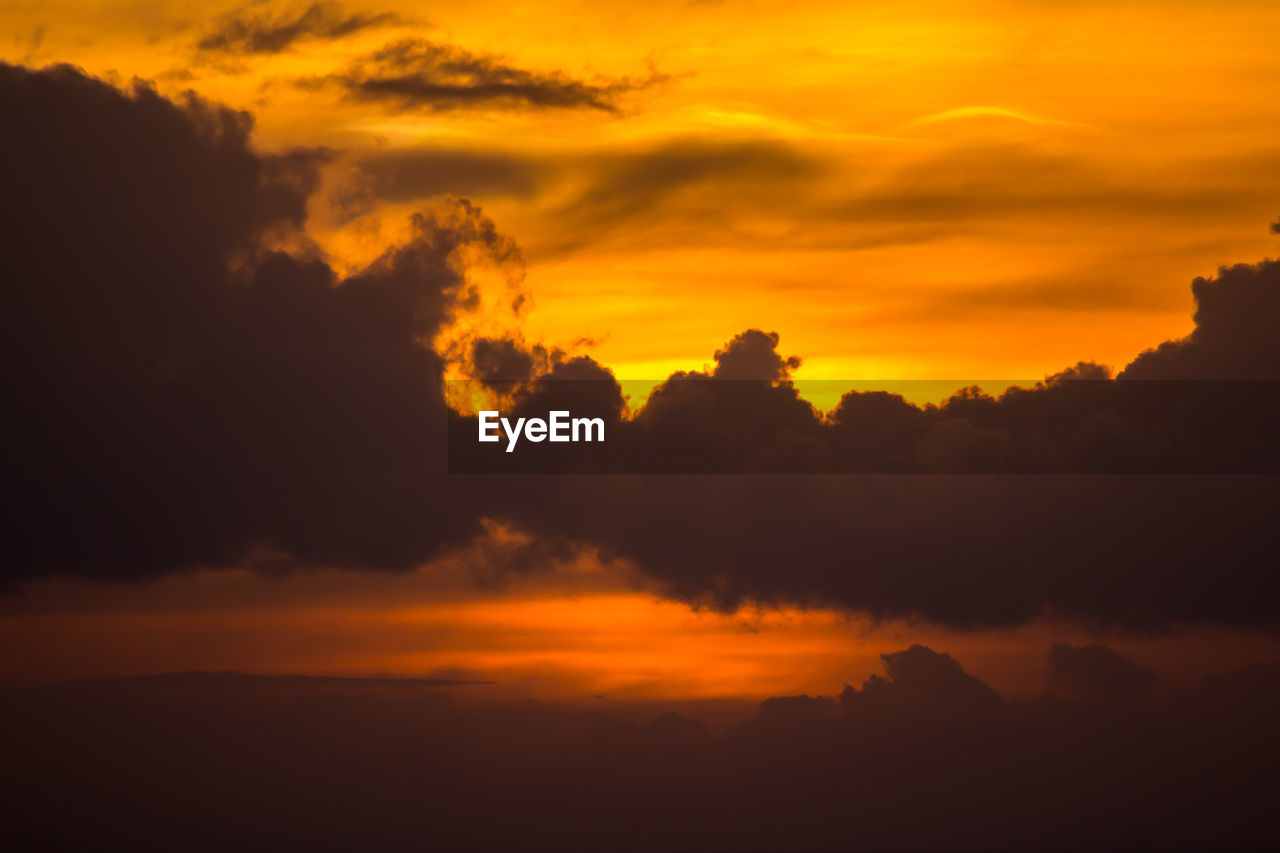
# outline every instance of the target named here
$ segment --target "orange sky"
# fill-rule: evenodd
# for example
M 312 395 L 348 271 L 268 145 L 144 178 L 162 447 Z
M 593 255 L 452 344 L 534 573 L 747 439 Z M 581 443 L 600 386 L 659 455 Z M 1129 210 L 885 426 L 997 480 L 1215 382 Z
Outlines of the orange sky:
M 137 1 L 6 3 L 0 23 L 13 37 L 0 48 L 6 58 L 36 64 L 66 60 L 99 74 L 153 79 L 165 93 L 188 89 L 254 112 L 261 146 L 327 145 L 342 153 L 313 212 L 312 232 L 342 265 L 368 260 L 434 188 L 470 195 L 523 247 L 534 307 L 521 324 L 529 337 L 563 345 L 590 337 L 598 358 L 628 378 L 660 378 L 672 369 L 701 366 L 731 335 L 754 325 L 781 332 L 783 350 L 806 358 L 801 378 L 1039 377 L 1083 358 L 1121 365 L 1143 348 L 1189 331 L 1190 279 L 1227 262 L 1254 260 L 1276 248 L 1266 224 L 1275 219 L 1280 188 L 1277 152 L 1280 6 L 1265 2 L 973 3 L 593 3 L 345 4 L 341 13 L 395 16 L 339 39 L 301 39 L 279 54 L 201 53 L 194 46 L 240 5 Z M 493 107 L 437 111 L 350 101 L 329 88 L 301 86 L 403 38 L 424 38 L 529 69 L 586 81 L 628 80 L 640 87 L 619 100 L 619 111 Z M 419 181 L 396 179 L 360 212 L 326 205 L 352 191 L 350 164 L 399 156 L 436 162 Z M 297 17 L 306 4 L 257 3 L 244 14 L 272 23 Z
M 335 39 L 303 39 L 278 54 L 200 53 L 195 44 L 242 4 L 54 1 L 0 6 L 0 58 L 35 65 L 67 61 L 122 82 L 141 76 L 171 96 L 187 89 L 254 113 L 260 147 L 329 146 L 333 158 L 311 212 L 311 235 L 341 270 L 370 260 L 436 190 L 471 196 L 522 247 L 533 305 L 519 323 L 527 339 L 588 350 L 626 379 L 703 366 L 732 335 L 752 326 L 780 332 L 782 353 L 803 356 L 800 379 L 1037 378 L 1085 358 L 1119 366 L 1146 347 L 1190 331 L 1190 278 L 1276 251 L 1267 227 L 1280 211 L 1280 4 L 1264 2 L 851 2 L 466 3 L 347 2 L 344 13 L 394 16 Z M 185 669 L 475 675 L 531 695 L 740 696 L 833 691 L 878 669 L 878 653 L 929 641 L 1002 689 L 1036 690 L 1051 638 L 1090 636 L 1077 627 L 950 635 L 911 625 L 871 626 L 840 613 L 784 610 L 717 615 L 662 600 L 587 561 L 498 590 L 475 589 L 450 574 L 464 555 L 409 575 L 200 573 L 123 587 L 45 581 L 4 602 L 2 674 L 11 679 Z M 435 111 L 345 99 L 330 87 L 309 85 L 402 38 L 421 38 L 579 81 L 630 81 L 617 110 L 481 107 Z M 1264 657 L 1275 648 L 1219 633 L 1190 642 L 1111 637 L 1107 641 L 1157 667 L 1195 650 L 1184 671 L 1210 670 L 1216 649 L 1243 642 Z M 285 21 L 306 4 L 255 3 L 248 14 Z M 370 167 L 392 176 L 371 186 Z

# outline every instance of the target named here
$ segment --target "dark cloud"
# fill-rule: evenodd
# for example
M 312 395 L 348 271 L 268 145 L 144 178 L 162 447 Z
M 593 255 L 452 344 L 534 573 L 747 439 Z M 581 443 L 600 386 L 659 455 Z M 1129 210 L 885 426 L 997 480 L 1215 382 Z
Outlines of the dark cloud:
M 617 78 L 578 79 L 558 71 L 546 72 L 515 67 L 500 57 L 471 52 L 456 46 L 412 38 L 392 43 L 360 59 L 341 72 L 321 78 L 308 78 L 298 82 L 307 87 L 338 85 L 349 98 L 359 101 L 385 103 L 404 109 L 420 109 L 432 111 L 485 108 L 578 109 L 618 112 L 624 97 L 659 82 L 663 77 L 653 72 L 643 79 Z
M 1047 686 L 1051 693 L 1077 698 L 1106 700 L 1131 699 L 1146 695 L 1157 684 L 1154 671 L 1138 665 L 1106 646 L 1094 644 L 1076 647 L 1056 642 L 1050 650 Z
M 10 578 L 57 570 L 109 577 L 142 576 L 186 565 L 235 563 L 255 543 L 271 543 L 302 558 L 359 566 L 409 566 L 444 542 L 465 542 L 479 522 L 473 513 L 456 514 L 434 474 L 442 470 L 441 359 L 422 343 L 475 299 L 455 257 L 463 246 L 502 263 L 516 263 L 515 248 L 466 202 L 415 218 L 413 238 L 343 282 L 324 263 L 268 250 L 270 234 L 300 226 L 316 172 L 307 155 L 264 157 L 248 147 L 249 118 L 196 100 L 177 106 L 143 87 L 127 95 L 65 67 L 39 73 L 5 66 L 0 71 L 0 103 L 24 128 L 0 142 L 7 173 L 9 219 L 1 237 L 12 309 L 3 315 L 4 387 L 16 415 L 6 420 L 5 437 L 12 459 L 6 486 L 11 507 Z
M 444 358 L 425 343 L 478 300 L 460 259 L 464 254 L 516 266 L 519 254 L 471 204 L 457 201 L 415 218 L 413 237 L 355 275 L 341 280 L 322 260 L 270 249 L 285 237 L 296 243 L 320 155 L 304 152 L 267 157 L 250 148 L 247 117 L 195 100 L 176 105 L 143 88 L 127 94 L 66 68 L 40 72 L 0 68 L 0 106 L 24 131 L 0 137 L 6 172 L 7 221 L 0 238 L 11 294 L 2 329 L 7 449 L 8 581 L 59 572 L 123 580 L 198 566 L 239 565 L 253 548 L 268 547 L 309 563 L 361 569 L 409 568 L 476 537 L 490 517 L 549 544 L 512 563 L 515 572 L 578 543 L 635 563 L 673 597 L 728 608 L 746 601 L 816 604 L 960 627 L 1024 622 L 1048 615 L 1149 629 L 1196 621 L 1274 627 L 1277 588 L 1268 533 L 1280 489 L 1274 475 L 1082 476 L 1078 472 L 1123 470 L 1153 433 L 1148 383 L 1104 379 L 1097 365 L 1079 365 L 1043 384 L 995 398 L 971 391 L 924 410 L 888 394 L 851 394 L 825 419 L 798 395 L 776 336 L 754 329 L 728 342 L 709 372 L 673 375 L 627 427 L 632 441 L 600 446 L 640 448 L 646 471 L 732 471 L 738 476 L 446 478 L 445 429 L 475 429 L 442 405 Z M 1274 265 L 1231 268 L 1197 287 L 1199 327 L 1162 376 L 1277 377 L 1276 353 L 1260 330 L 1276 315 Z M 478 379 L 523 379 L 516 406 L 529 413 L 564 408 L 621 422 L 624 400 L 608 369 L 590 359 L 515 340 L 473 339 L 463 354 Z M 1185 436 L 1229 437 L 1239 415 L 1239 440 L 1208 444 L 1207 471 L 1266 471 L 1268 398 L 1211 382 L 1213 391 L 1179 420 L 1173 449 L 1197 446 Z M 833 467 L 875 476 L 800 476 Z M 585 453 L 568 469 L 590 471 L 598 460 Z M 1012 470 L 1058 474 L 929 474 Z M 1158 454 L 1150 471 L 1170 471 Z
M 0 709 L 0 740 L 11 785 L 0 807 L 8 837 L 24 848 L 397 849 L 502 850 L 594 851 L 964 849 L 1212 849 L 1275 846 L 1274 792 L 1280 753 L 1273 725 L 1280 708 L 1280 665 L 1229 671 L 1188 688 L 1114 704 L 1054 696 L 1002 697 L 945 654 L 917 646 L 884 657 L 885 671 L 838 697 L 777 697 L 762 703 L 757 714 L 718 733 L 700 722 L 692 705 L 677 705 L 658 717 L 602 701 L 595 710 L 535 703 L 478 702 L 486 688 L 218 676 L 122 680 L 8 692 Z
M 272 54 L 285 52 L 304 40 L 337 40 L 365 30 L 399 23 L 403 20 L 394 13 L 345 12 L 338 3 L 316 2 L 304 8 L 300 7 L 274 16 L 254 12 L 254 4 L 225 15 L 214 28 L 198 40 L 197 47 L 201 51 L 242 54 Z
M 799 367 L 801 363 L 800 357 L 791 356 L 784 359 L 777 351 L 779 337 L 776 332 L 767 333 L 753 328 L 736 336 L 722 349 L 715 353 L 715 367 L 711 376 L 718 379 L 776 381 L 786 379 L 791 371 Z
M 1220 269 L 1216 278 L 1195 278 L 1191 290 L 1196 301 L 1195 328 L 1187 338 L 1179 341 L 1169 341 L 1142 354 L 1121 372 L 1120 378 L 1164 380 L 1173 379 L 1220 380 L 1224 379 L 1273 380 L 1280 376 L 1280 335 L 1276 335 L 1276 322 L 1280 315 L 1280 262 L 1268 260 L 1254 265 L 1240 264 Z
M 470 358 L 472 369 L 476 378 L 483 380 L 524 380 L 533 376 L 536 355 L 523 349 L 514 342 L 506 339 L 495 339 L 481 337 L 472 342 Z
M 965 672 L 962 666 L 947 654 L 940 654 L 922 645 L 913 645 L 908 650 L 882 655 L 887 679 L 873 674 L 859 690 L 847 686 L 840 699 L 845 715 L 855 719 L 884 718 L 910 713 L 914 716 L 935 716 L 940 708 L 947 708 L 949 714 L 965 714 L 975 712 L 989 712 L 1000 700 L 999 695 L 985 683 Z
M 1163 474 L 1280 474 L 1280 459 L 1271 437 L 1280 424 L 1280 369 L 1259 363 L 1261 381 L 1221 377 L 1217 379 L 1162 377 L 1163 381 L 1111 378 L 1107 367 L 1083 362 L 1028 387 L 1015 387 L 996 398 L 972 385 L 940 404 L 917 407 L 884 393 L 847 393 L 827 417 L 803 400 L 789 378 L 800 358 L 779 354 L 777 334 L 748 329 L 715 353 L 715 365 L 709 373 L 678 373 L 657 387 L 634 419 L 615 418 L 608 428 L 612 450 L 596 473 L 740 474 L 744 473 Z M 525 463 L 550 472 L 543 460 L 565 448 L 537 447 L 515 458 L 499 447 L 466 442 L 461 424 L 458 440 L 451 443 L 454 472 L 520 473 Z M 533 417 L 542 402 L 536 394 L 520 407 Z M 616 384 L 610 375 L 601 377 L 611 390 Z M 1229 363 L 1244 365 L 1234 354 Z
M 1103 366 L 1079 363 L 1037 386 L 995 398 L 970 390 L 923 410 L 885 392 L 848 394 L 828 419 L 821 418 L 789 382 L 773 336 L 757 331 L 742 335 L 721 351 L 711 374 L 678 374 L 659 387 L 632 421 L 622 421 L 602 396 L 617 385 L 608 379 L 581 389 L 557 384 L 555 406 L 541 383 L 512 412 L 519 417 L 561 408 L 603 416 L 627 472 L 719 472 L 728 476 L 689 475 L 652 478 L 511 478 L 488 510 L 530 530 L 588 542 L 635 561 L 675 597 L 728 609 L 753 600 L 844 607 L 885 618 L 911 616 L 954 626 L 1021 623 L 1047 615 L 1160 630 L 1180 621 L 1274 626 L 1275 576 L 1268 569 L 1267 515 L 1280 487 L 1275 475 L 1080 475 L 1145 458 L 1152 410 L 1168 417 L 1166 388 L 1111 379 Z M 1204 437 L 1202 419 L 1231 428 L 1207 433 L 1222 438 L 1235 434 L 1230 412 L 1250 417 L 1242 428 L 1252 454 L 1266 450 L 1274 408 L 1251 409 L 1253 386 L 1213 384 L 1209 396 L 1172 398 L 1195 404 L 1168 421 L 1181 432 Z M 764 381 L 714 379 L 718 368 L 750 353 Z M 1022 460 L 1008 471 L 1060 471 L 1045 475 L 944 475 L 937 472 L 994 472 L 1013 459 Z M 795 474 L 835 469 L 887 472 L 875 477 L 808 477 Z M 617 464 L 617 456 L 577 453 L 570 460 L 592 472 L 591 463 Z M 1209 444 L 1209 463 L 1228 462 L 1239 447 L 1227 441 L 1222 452 Z M 548 457 L 553 463 L 540 471 L 585 470 Z M 454 435 L 464 445 L 475 433 L 468 422 Z M 768 471 L 776 476 L 748 478 L 741 473 Z M 1235 460 L 1260 465 L 1271 456 Z

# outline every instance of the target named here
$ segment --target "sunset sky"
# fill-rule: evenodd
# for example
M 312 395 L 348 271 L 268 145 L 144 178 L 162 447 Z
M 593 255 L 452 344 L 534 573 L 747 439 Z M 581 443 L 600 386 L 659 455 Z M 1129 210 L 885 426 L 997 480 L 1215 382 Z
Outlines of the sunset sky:
M 926 720 L 925 706 L 972 707 L 981 732 L 1005 730 L 1006 711 L 1050 730 L 1064 701 L 1091 749 L 1147 713 L 1185 722 L 1246 676 L 1280 684 L 1272 516 L 1279 497 L 1272 384 L 1280 368 L 1280 112 L 1280 4 L 1258 0 L 1069 2 L 491 2 L 231 2 L 16 0 L 0 5 L 4 281 L 12 310 L 3 321 L 11 541 L 0 586 L 0 687 L 40 702 L 50 684 L 183 673 L 419 679 L 474 711 L 462 740 L 528 708 L 679 710 L 754 744 L 803 742 L 813 720 Z M 452 380 L 523 382 L 503 404 L 541 406 L 561 379 L 588 379 L 646 452 L 621 474 L 490 477 L 460 474 L 443 449 L 464 417 Z M 1240 408 L 1196 411 L 1167 430 L 1157 408 L 1071 394 L 1078 379 L 1105 390 L 1152 380 L 1241 380 Z M 759 381 L 740 436 L 708 391 L 678 378 Z M 1005 836 L 895 833 L 860 840 L 871 846 L 985 845 Z M 818 818 L 774 845 L 818 850 L 845 839 Z M 666 471 L 661 453 L 683 429 L 702 468 Z M 1098 707 L 1123 721 L 1094 738 Z
M 0 21 L 12 37 L 0 56 L 34 65 L 65 61 L 122 83 L 139 76 L 172 96 L 188 90 L 254 114 L 257 147 L 328 146 L 335 154 L 323 191 L 313 198 L 308 230 L 342 270 L 365 263 L 404 230 L 405 216 L 436 193 L 474 199 L 522 249 L 532 302 L 520 324 L 528 338 L 564 347 L 591 339 L 591 352 L 623 378 L 652 379 L 703 364 L 733 333 L 766 323 L 803 362 L 799 378 L 1038 378 L 1084 358 L 1119 367 L 1149 345 L 1190 331 L 1190 278 L 1276 250 L 1266 225 L 1275 219 L 1280 172 L 1276 149 L 1279 9 L 1273 3 L 1233 0 L 1222 3 L 863 3 L 755 2 L 370 4 L 185 4 L 142 2 L 8 3 Z M 486 97 L 441 102 L 353 88 L 352 81 L 392 75 L 371 56 L 404 44 L 429 45 L 572 93 L 566 105 Z
M 358 270 L 407 233 L 407 216 L 444 193 L 473 199 L 521 251 L 514 268 L 478 270 L 487 304 L 439 334 L 446 343 L 465 326 L 590 355 L 623 379 L 658 380 L 674 369 L 699 369 L 737 331 L 757 325 L 780 333 L 781 351 L 802 356 L 796 380 L 1036 379 L 1083 359 L 1120 367 L 1149 345 L 1190 331 L 1190 278 L 1275 249 L 1268 227 L 1280 200 L 1278 7 L 1260 2 L 1150 4 L 852 3 L 466 4 L 181 4 L 141 3 L 8 3 L 1 12 L 5 60 L 37 66 L 64 61 L 121 85 L 140 78 L 172 98 L 188 92 L 253 114 L 255 147 L 264 152 L 323 148 L 322 184 L 309 200 L 306 233 L 338 272 Z M 441 604 L 435 566 L 376 580 L 373 604 L 311 598 L 341 581 L 324 574 L 232 583 L 216 573 L 155 582 L 157 586 L 78 590 L 69 580 L 10 601 L 8 674 L 22 678 L 193 668 L 418 674 L 442 670 L 548 680 L 534 692 L 741 695 L 820 691 L 871 671 L 901 633 L 834 610 L 770 611 L 758 617 L 694 613 L 612 576 L 580 593 L 554 579 L 535 591 L 457 591 Z M 1038 688 L 1041 642 L 1020 662 L 1009 649 L 985 655 L 986 675 L 1029 691 Z M 443 63 L 447 98 L 365 85 Z M 504 299 L 513 281 L 529 298 L 513 313 Z M 182 625 L 183 643 L 155 643 L 171 623 Z M 34 642 L 42 630 L 59 635 L 57 645 Z M 51 613 L 65 596 L 73 615 Z

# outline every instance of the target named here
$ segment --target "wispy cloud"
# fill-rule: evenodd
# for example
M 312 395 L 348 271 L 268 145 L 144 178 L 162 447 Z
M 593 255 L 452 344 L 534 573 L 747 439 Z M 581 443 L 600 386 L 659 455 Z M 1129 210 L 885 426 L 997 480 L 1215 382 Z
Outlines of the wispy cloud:
M 300 85 L 312 87 L 339 85 L 348 97 L 357 101 L 389 103 L 400 107 L 438 111 L 488 107 L 543 109 L 580 109 L 618 112 L 623 97 L 667 79 L 653 69 L 642 78 L 614 77 L 577 78 L 561 71 L 539 71 L 515 66 L 503 57 L 472 52 L 456 46 L 414 38 L 397 41 L 357 61 L 339 73 L 300 80 Z
M 244 7 L 221 18 L 216 26 L 197 42 L 197 49 L 208 52 L 272 54 L 287 51 L 297 43 L 306 40 L 337 40 L 364 30 L 401 23 L 403 19 L 394 13 L 345 12 L 337 3 L 317 2 L 303 8 L 299 8 L 276 15 L 251 13 Z

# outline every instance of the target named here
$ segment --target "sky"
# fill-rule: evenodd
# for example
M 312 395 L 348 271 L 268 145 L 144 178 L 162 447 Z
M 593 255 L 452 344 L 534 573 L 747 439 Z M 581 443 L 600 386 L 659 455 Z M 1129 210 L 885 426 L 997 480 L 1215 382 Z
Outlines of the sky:
M 461 376 L 456 350 L 478 334 L 515 340 L 553 358 L 586 355 L 629 385 L 633 406 L 670 371 L 704 369 L 735 334 L 756 326 L 778 333 L 778 350 L 799 357 L 787 374 L 819 409 L 831 409 L 848 387 L 882 387 L 922 404 L 975 381 L 995 393 L 1086 360 L 1119 369 L 1149 346 L 1192 330 L 1190 278 L 1273 251 L 1277 174 L 1274 39 L 1280 13 L 1271 3 L 1229 3 L 1210 12 L 1197 4 L 1119 4 L 785 3 L 569 4 L 453 6 L 259 3 L 219 6 L 145 2 L 6 4 L 4 59 L 34 67 L 65 62 L 121 87 L 140 80 L 166 98 L 198 97 L 252 115 L 252 147 L 264 156 L 306 156 L 314 171 L 301 228 L 268 239 L 322 258 L 337 275 L 355 274 L 412 232 L 411 213 L 466 197 L 509 244 L 500 255 L 461 249 L 477 302 L 432 330 L 432 344 Z M 333 639 L 256 640 L 240 609 L 309 600 L 314 574 L 292 575 L 201 611 L 190 667 L 418 674 L 439 669 L 547 675 L 550 693 L 626 692 L 746 696 L 824 690 L 874 666 L 899 636 L 861 613 L 785 604 L 755 621 L 692 611 L 644 588 L 644 568 L 606 569 L 610 581 L 579 596 L 557 570 L 534 591 L 455 590 L 437 559 L 378 582 L 379 596 L 407 597 L 395 615 L 354 613 Z M 81 636 L 40 620 L 81 619 L 79 603 L 55 617 L 59 599 L 106 601 L 84 640 L 6 662 L 22 678 L 184 668 L 183 655 L 141 639 L 169 595 L 177 622 L 190 626 L 189 591 L 222 583 L 200 562 L 197 574 L 148 586 L 73 592 L 74 578 L 5 603 L 25 615 L 5 630 Z M 1043 644 L 1008 640 L 1027 655 L 992 654 L 987 675 L 1027 692 L 1037 689 Z M 690 650 L 627 656 L 661 635 Z M 692 660 L 705 653 L 721 674 L 694 684 Z M 120 632 L 119 653 L 84 656 L 86 645 L 115 648 L 103 633 Z M 356 652 L 346 638 L 377 647 L 392 633 L 395 652 Z M 265 652 L 278 644 L 300 649 L 294 656 Z M 479 634 L 480 649 L 454 645 Z M 578 629 L 562 630 L 560 607 Z
M 308 227 L 342 269 L 368 262 L 426 198 L 445 192 L 474 199 L 522 247 L 531 299 L 521 326 L 531 338 L 564 347 L 592 340 L 591 352 L 626 379 L 654 379 L 701 364 L 734 333 L 766 322 L 803 361 L 800 379 L 1037 379 L 1084 358 L 1120 367 L 1149 344 L 1190 332 L 1188 279 L 1275 250 L 1266 225 L 1275 218 L 1275 35 L 1280 16 L 1272 3 L 1221 4 L 1079 3 L 753 3 L 365 5 L 110 3 L 6 3 L 4 57 L 36 64 L 69 60 L 93 74 L 152 80 L 166 94 L 192 90 L 255 115 L 255 144 L 265 150 L 327 145 L 367 173 L 358 180 L 335 164 Z M 582 87 L 569 105 L 491 98 L 434 102 L 352 85 L 388 72 L 377 51 L 408 42 L 471 57 L 552 87 Z
M 2 320 L 10 536 L 0 587 L 0 682 L 31 832 L 68 790 L 77 806 L 59 837 L 73 848 L 137 826 L 177 828 L 211 844 L 277 837 L 338 844 L 361 832 L 315 802 L 363 803 L 387 846 L 399 846 L 415 784 L 439 797 L 433 817 L 454 849 L 512 848 L 472 807 L 490 793 L 557 849 L 835 849 L 1264 838 L 1268 720 L 1280 706 L 1272 519 L 1277 498 L 1280 241 L 1280 6 L 1263 2 L 539 3 L 138 2 L 7 2 L 0 14 L 0 100 L 5 216 L 0 242 L 11 309 Z M 475 431 L 462 397 L 473 393 L 527 415 L 564 405 L 601 414 L 623 461 L 532 475 L 459 473 L 453 442 Z M 192 748 L 217 769 L 191 788 L 194 803 L 238 802 L 225 826 L 163 786 L 188 713 L 210 737 Z M 268 819 L 230 792 L 243 772 L 300 791 Z M 1062 780 L 1105 777 L 1117 804 L 1130 784 L 1155 804 L 1122 814 Z M 140 757 L 130 803 L 101 793 L 95 769 Z M 354 767 L 379 781 L 365 793 L 308 786 Z M 561 808 L 559 796 L 599 804 L 599 826 Z M 841 796 L 867 804 L 856 833 L 840 817 Z M 1046 824 L 1054 802 L 1082 817 L 1073 827 Z M 625 847 L 611 832 L 640 823 Z

